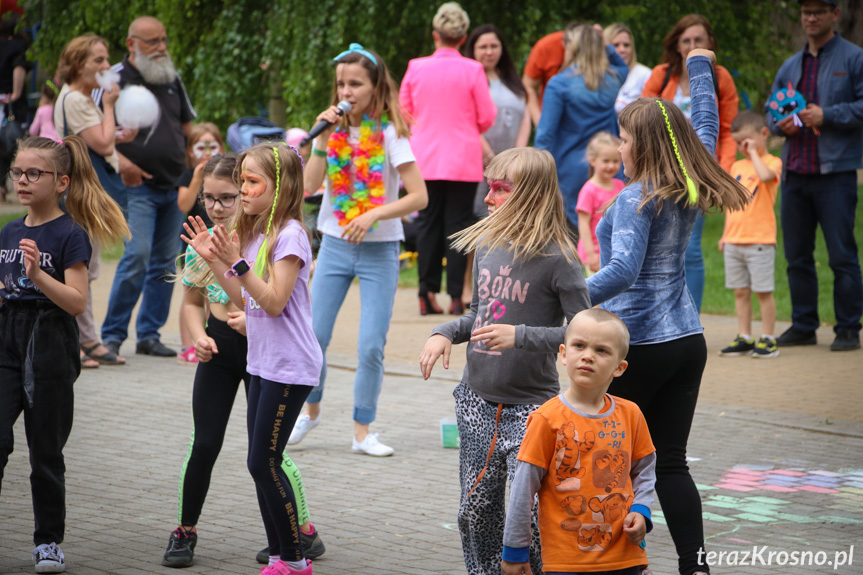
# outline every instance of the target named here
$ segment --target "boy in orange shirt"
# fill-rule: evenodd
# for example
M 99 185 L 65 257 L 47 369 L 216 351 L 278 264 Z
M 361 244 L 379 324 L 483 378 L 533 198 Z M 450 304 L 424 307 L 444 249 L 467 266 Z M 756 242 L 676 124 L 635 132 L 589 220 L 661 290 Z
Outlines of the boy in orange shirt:
M 774 294 L 774 270 L 777 232 L 774 208 L 782 166 L 782 160 L 766 152 L 768 130 L 764 116 L 751 110 L 740 112 L 732 124 L 731 131 L 738 148 L 746 157 L 733 163 L 730 173 L 751 192 L 752 198 L 743 211 L 726 212 L 723 236 L 719 241 L 719 250 L 724 253 L 726 288 L 734 290 L 739 334 L 732 343 L 720 351 L 720 356 L 731 357 L 747 354 L 757 358 L 772 358 L 780 355 L 774 336 L 776 309 Z M 757 295 L 762 317 L 762 335 L 756 343 L 751 334 L 752 303 L 750 294 L 754 291 Z
M 570 388 L 529 415 L 526 432 L 520 448 L 506 521 L 501 569 L 505 575 L 531 574 L 528 559 L 532 507 L 535 495 L 539 494 L 539 526 L 543 566 L 546 575 L 603 572 L 625 575 L 639 575 L 647 562 L 643 536 L 652 529 L 650 513 L 655 481 L 655 451 L 642 413 L 633 402 L 605 394 L 613 379 L 625 371 L 629 340 L 628 329 L 615 314 L 599 308 L 590 308 L 578 313 L 569 324 L 560 354 L 570 380 Z

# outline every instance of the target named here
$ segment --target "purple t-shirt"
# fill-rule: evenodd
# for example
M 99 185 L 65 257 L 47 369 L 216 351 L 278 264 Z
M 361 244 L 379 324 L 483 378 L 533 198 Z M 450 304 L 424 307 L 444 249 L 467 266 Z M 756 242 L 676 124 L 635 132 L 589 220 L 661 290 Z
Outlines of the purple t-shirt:
M 309 264 L 313 258 L 307 232 L 297 221 L 291 220 L 279 233 L 273 251 L 273 261 L 276 262 L 290 256 L 297 256 L 301 261 L 301 267 L 295 286 L 284 310 L 276 317 L 269 316 L 248 293 L 243 290 L 247 320 L 248 351 L 247 369 L 250 374 L 279 383 L 318 386 L 322 364 L 322 353 L 312 328 L 312 318 L 309 289 Z M 263 239 L 263 234 L 244 249 L 244 257 L 252 267 Z

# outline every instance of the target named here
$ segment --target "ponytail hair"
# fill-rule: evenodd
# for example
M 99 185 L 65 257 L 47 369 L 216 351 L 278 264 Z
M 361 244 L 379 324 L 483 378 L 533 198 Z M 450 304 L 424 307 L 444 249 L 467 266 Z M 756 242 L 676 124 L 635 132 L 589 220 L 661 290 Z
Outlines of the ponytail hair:
M 70 135 L 61 142 L 41 137 L 29 137 L 19 142 L 18 151 L 33 149 L 53 165 L 56 179 L 62 176 L 69 176 L 69 183 L 65 205 L 68 213 L 73 220 L 85 230 L 91 241 L 101 244 L 108 244 L 122 237 L 128 239 L 131 235 L 120 207 L 108 194 L 101 185 L 91 162 L 86 143 L 80 136 Z

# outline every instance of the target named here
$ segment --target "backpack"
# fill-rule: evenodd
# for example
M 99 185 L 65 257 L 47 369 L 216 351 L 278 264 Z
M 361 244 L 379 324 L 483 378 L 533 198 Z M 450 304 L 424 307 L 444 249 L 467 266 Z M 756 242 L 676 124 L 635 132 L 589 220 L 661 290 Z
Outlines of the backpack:
M 285 142 L 286 133 L 284 129 L 262 117 L 243 117 L 228 127 L 226 139 L 229 146 L 235 152 L 240 153 L 259 143 L 274 141 Z

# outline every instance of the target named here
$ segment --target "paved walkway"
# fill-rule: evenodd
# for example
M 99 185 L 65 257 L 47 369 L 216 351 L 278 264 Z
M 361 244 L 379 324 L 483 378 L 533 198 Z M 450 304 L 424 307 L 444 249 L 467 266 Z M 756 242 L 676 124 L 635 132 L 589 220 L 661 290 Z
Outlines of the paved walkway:
M 735 334 L 734 318 L 703 317 L 710 354 L 689 448 L 693 476 L 701 489 L 709 550 L 726 553 L 768 546 L 762 556 L 766 563 L 770 552 L 812 552 L 813 559 L 833 562 L 863 538 L 863 352 L 830 353 L 831 330 L 820 329 L 818 347 L 784 350 L 777 360 L 725 359 L 715 355 Z M 397 451 L 392 458 L 377 459 L 350 453 L 352 382 L 359 293 L 354 286 L 340 316 L 328 361 L 332 367 L 324 405 L 324 422 L 291 452 L 304 474 L 311 512 L 328 550 L 315 564 L 315 574 L 464 574 L 455 519 L 458 499 L 457 450 L 441 448 L 438 420 L 454 414 L 451 393 L 464 362 L 463 348 L 457 348 L 449 372 L 438 368 L 430 382 L 418 377 L 417 356 L 437 318 L 419 318 L 413 291 L 400 290 L 387 349 L 387 371 L 375 431 Z M 159 564 L 170 530 L 176 526 L 177 482 L 191 427 L 190 404 L 193 367 L 179 366 L 173 360 L 134 356 L 134 340 L 123 346 L 130 365 L 85 371 L 76 384 L 76 423 L 66 450 L 68 503 L 66 551 L 69 573 L 130 575 L 173 572 Z M 201 520 L 195 565 L 189 573 L 250 574 L 259 572 L 253 556 L 265 543 L 251 480 L 245 468 L 244 399 L 239 396 Z M 16 451 L 9 460 L 0 498 L 0 574 L 33 573 L 29 556 L 33 526 L 23 421 L 16 424 Z M 809 567 L 742 565 L 715 567 L 715 573 L 863 573 L 863 549 L 858 549 L 853 565 Z M 676 573 L 676 554 L 657 506 L 656 528 L 648 539 L 648 553 L 655 573 Z M 103 278 L 96 282 L 97 318 L 104 310 L 113 269 L 106 264 Z M 162 338 L 167 344 L 179 344 L 174 313 Z

